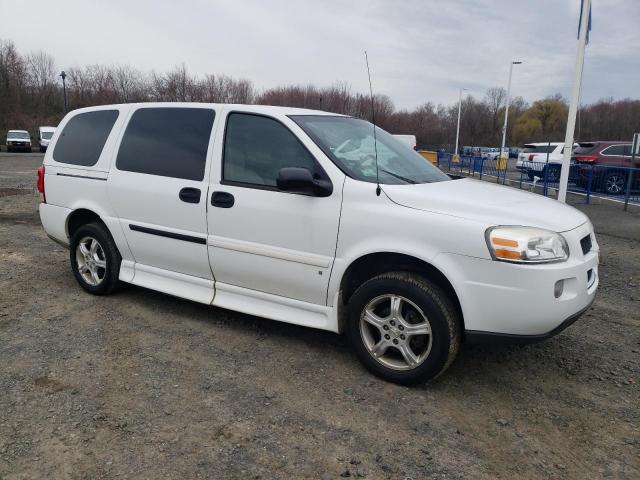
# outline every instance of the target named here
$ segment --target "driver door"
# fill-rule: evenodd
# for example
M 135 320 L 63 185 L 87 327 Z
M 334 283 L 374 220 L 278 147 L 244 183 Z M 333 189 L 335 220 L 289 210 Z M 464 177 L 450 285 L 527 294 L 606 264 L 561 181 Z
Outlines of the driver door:
M 333 192 L 328 198 L 278 191 L 276 180 L 280 169 L 286 167 L 306 167 L 317 177 L 330 178 L 298 136 L 288 126 L 293 123 L 286 117 L 276 118 L 245 111 L 230 111 L 226 117 L 223 138 L 215 142 L 222 145 L 221 168 L 212 172 L 208 210 L 208 251 L 217 289 L 246 289 L 245 294 L 260 292 L 325 306 L 329 277 L 335 253 L 342 197 L 342 177 L 339 184 L 333 183 Z

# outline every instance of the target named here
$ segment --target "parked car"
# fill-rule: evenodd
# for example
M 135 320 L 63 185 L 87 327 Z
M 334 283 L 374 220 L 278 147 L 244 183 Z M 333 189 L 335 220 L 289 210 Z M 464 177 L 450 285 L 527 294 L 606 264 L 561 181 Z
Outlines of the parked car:
M 46 150 L 53 135 L 55 131 L 55 127 L 45 126 L 40 126 L 39 129 L 39 134 L 38 141 L 39 139 L 40 152 L 44 153 Z
M 490 147 L 492 148 L 484 148 L 481 152 L 482 159 L 483 158 L 489 160 L 495 160 L 499 158 L 500 156 L 500 148 Z M 506 155 L 507 151 L 505 148 L 505 153 Z
M 546 171 L 547 181 L 553 183 L 558 181 L 560 177 L 564 148 L 564 142 L 542 142 L 540 143 L 530 143 L 524 145 L 516 163 L 516 168 L 525 172 L 532 181 L 535 176 L 544 179 Z M 576 143 L 573 147 L 577 147 Z
M 640 169 L 640 156 L 636 156 L 635 162 L 632 162 L 632 143 L 623 141 L 595 141 L 591 142 L 580 142 L 578 147 L 574 150 L 572 160 L 578 163 L 576 183 L 584 188 L 590 181 L 591 189 L 612 195 L 620 195 L 625 193 L 629 174 L 634 174 L 631 188 L 636 191 L 640 186 L 640 174 L 637 170 L 633 171 L 628 168 Z
M 23 151 L 32 152 L 31 137 L 28 131 L 24 130 L 9 130 L 6 138 L 7 152 L 19 151 Z
M 416 149 L 417 142 L 416 137 L 415 135 L 408 135 L 394 134 L 393 137 L 397 138 L 397 139 L 405 144 L 410 148 L 414 150 Z
M 381 129 L 377 129 L 378 161 L 372 152 L 373 126 L 364 120 L 323 112 L 283 107 L 178 103 L 152 103 L 91 107 L 71 112 L 63 119 L 38 171 L 41 222 L 48 236 L 69 248 L 70 267 L 81 288 L 97 296 L 113 292 L 123 281 L 187 299 L 276 320 L 346 334 L 357 356 L 371 372 L 398 383 L 423 382 L 437 377 L 452 363 L 462 341 L 538 341 L 554 335 L 575 321 L 591 305 L 598 285 L 598 247 L 591 223 L 583 213 L 563 203 L 520 190 L 471 179 L 452 179 Z

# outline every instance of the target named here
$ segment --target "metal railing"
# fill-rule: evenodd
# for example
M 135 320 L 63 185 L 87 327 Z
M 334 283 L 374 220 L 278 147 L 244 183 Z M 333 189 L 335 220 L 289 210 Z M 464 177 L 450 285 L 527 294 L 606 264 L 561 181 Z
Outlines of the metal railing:
M 533 191 L 538 191 L 546 197 L 558 190 L 561 165 L 554 163 L 525 161 L 520 167 L 503 159 L 483 158 L 479 156 L 454 156 L 449 153 L 438 152 L 437 166 L 445 172 L 453 175 L 474 177 L 486 180 L 494 180 L 499 183 Z M 606 165 L 596 165 L 582 163 L 570 165 L 568 191 L 583 196 L 586 204 L 590 203 L 592 196 L 620 201 L 626 204 L 640 204 L 640 168 Z

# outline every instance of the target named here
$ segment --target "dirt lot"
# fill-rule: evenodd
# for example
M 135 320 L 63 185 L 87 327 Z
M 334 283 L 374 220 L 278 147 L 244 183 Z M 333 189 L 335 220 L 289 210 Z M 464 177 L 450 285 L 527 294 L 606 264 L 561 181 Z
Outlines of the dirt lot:
M 447 374 L 433 384 L 416 388 L 399 387 L 371 377 L 358 363 L 343 338 L 332 334 L 283 324 L 188 302 L 132 286 L 108 298 L 90 296 L 80 289 L 69 270 L 68 253 L 47 238 L 39 223 L 36 194 L 7 190 L 32 187 L 41 156 L 0 155 L 0 192 L 19 193 L 0 197 L 0 479 L 45 478 L 365 478 L 372 479 L 475 478 L 640 478 L 640 210 L 624 213 L 619 205 L 580 207 L 593 218 L 602 252 L 600 293 L 593 307 L 580 321 L 554 339 L 531 346 L 465 347 Z

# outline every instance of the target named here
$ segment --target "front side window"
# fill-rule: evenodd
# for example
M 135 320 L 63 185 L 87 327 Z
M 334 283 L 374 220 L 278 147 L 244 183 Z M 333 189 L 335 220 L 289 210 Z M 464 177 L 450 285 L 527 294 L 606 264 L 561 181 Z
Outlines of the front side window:
M 53 157 L 56 162 L 84 166 L 92 166 L 97 163 L 109 135 L 119 115 L 119 110 L 100 110 L 87 112 L 76 115 L 68 121 L 58 139 L 55 146 Z
M 407 184 L 428 183 L 451 180 L 449 177 L 414 151 L 385 131 L 376 127 L 376 140 L 374 144 L 373 125 L 366 121 L 349 117 L 316 115 L 290 116 L 314 141 L 347 175 L 358 180 L 369 182 L 376 182 L 376 169 L 381 184 Z M 377 152 L 377 169 L 376 166 L 376 150 Z
M 223 161 L 223 181 L 267 187 L 276 187 L 276 182 L 280 169 L 287 167 L 299 167 L 309 169 L 316 178 L 321 174 L 314 158 L 291 131 L 277 120 L 260 115 L 240 113 L 229 113 L 226 126 Z
M 214 110 L 201 108 L 172 108 L 139 108 L 132 116 L 122 139 L 117 158 L 116 165 L 119 170 L 198 181 L 203 181 L 208 147 L 215 115 Z
M 44 132 L 41 134 L 41 138 L 45 140 L 48 140 L 52 138 L 53 132 Z

